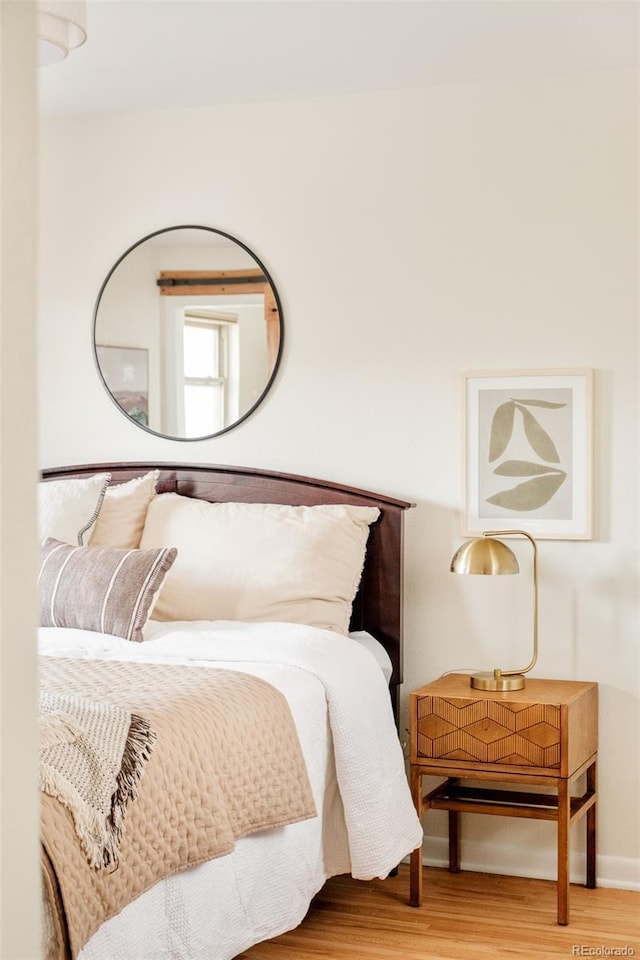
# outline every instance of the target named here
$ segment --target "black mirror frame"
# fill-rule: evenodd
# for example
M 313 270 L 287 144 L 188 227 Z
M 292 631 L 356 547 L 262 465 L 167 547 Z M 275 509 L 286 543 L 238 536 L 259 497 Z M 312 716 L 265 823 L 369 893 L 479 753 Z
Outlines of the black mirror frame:
M 247 245 L 236 237 L 219 229 L 200 225 L 184 224 L 157 230 L 148 234 L 127 248 L 110 269 L 100 288 L 93 311 L 92 334 L 92 348 L 95 366 L 101 381 L 110 399 L 119 411 L 128 421 L 149 434 L 165 440 L 190 443 L 208 440 L 230 432 L 250 417 L 262 403 L 273 384 L 279 369 L 284 347 L 284 324 L 282 306 L 278 291 L 269 272 L 263 263 Z M 98 359 L 96 339 L 96 329 L 100 302 L 109 281 L 121 263 L 131 252 L 150 239 L 163 234 L 185 229 L 194 230 L 204 230 L 222 237 L 238 245 L 252 258 L 263 273 L 272 290 L 278 311 L 279 323 L 279 339 L 278 348 L 273 367 L 263 390 L 250 408 L 231 424 L 214 433 L 197 437 L 178 437 L 160 433 L 148 426 L 140 423 L 126 413 L 114 397 L 105 380 Z

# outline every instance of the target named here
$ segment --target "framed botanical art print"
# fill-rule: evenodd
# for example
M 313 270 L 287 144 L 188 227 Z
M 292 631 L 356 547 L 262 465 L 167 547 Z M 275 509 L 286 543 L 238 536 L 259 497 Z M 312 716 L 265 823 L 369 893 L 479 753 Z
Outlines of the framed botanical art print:
M 536 538 L 561 539 L 592 539 L 591 479 L 592 475 L 592 371 L 587 369 L 500 372 L 471 372 L 464 375 L 464 462 L 465 500 L 463 516 L 463 535 L 476 536 L 487 530 L 524 529 Z

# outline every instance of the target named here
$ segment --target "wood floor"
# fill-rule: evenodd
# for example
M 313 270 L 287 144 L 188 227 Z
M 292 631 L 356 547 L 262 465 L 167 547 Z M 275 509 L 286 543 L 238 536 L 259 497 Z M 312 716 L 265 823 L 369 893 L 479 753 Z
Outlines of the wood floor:
M 423 907 L 415 909 L 408 906 L 408 867 L 402 865 L 397 877 L 381 881 L 361 882 L 344 876 L 330 880 L 315 900 L 304 922 L 296 929 L 277 938 L 255 946 L 240 955 L 245 960 L 502 960 L 525 960 L 580 957 L 640 956 L 640 893 L 602 888 L 592 890 L 572 884 L 570 925 L 563 927 L 556 925 L 556 891 L 554 882 L 467 872 L 452 874 L 443 869 L 425 868 Z

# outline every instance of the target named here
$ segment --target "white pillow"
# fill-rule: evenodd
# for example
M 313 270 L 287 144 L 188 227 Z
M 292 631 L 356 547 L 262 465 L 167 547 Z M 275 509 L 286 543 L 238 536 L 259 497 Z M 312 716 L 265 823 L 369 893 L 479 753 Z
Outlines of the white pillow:
M 91 539 L 91 546 L 108 546 L 134 549 L 139 547 L 149 502 L 155 494 L 157 480 L 159 476 L 159 469 L 142 476 L 123 483 L 108 487 L 104 499 Z
M 40 482 L 38 486 L 39 532 L 41 541 L 49 537 L 75 545 L 88 545 L 98 516 L 110 477 L 110 473 L 102 473 L 84 478 L 70 478 Z
M 210 503 L 170 493 L 157 496 L 150 502 L 140 546 L 144 549 L 166 546 L 177 547 L 177 559 L 168 573 L 153 615 L 157 620 L 207 620 L 286 621 L 320 627 L 347 634 L 352 605 L 361 577 L 370 523 L 379 517 L 379 509 L 344 505 L 288 506 L 273 504 Z

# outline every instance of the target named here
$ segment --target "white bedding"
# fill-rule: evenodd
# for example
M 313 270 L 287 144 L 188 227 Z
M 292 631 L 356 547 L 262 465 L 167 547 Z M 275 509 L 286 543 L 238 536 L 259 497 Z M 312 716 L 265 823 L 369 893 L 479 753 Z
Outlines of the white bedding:
M 362 642 L 327 631 L 293 624 L 216 622 L 150 623 L 145 630 L 145 643 L 135 644 L 113 637 L 76 630 L 40 629 L 40 650 L 47 655 L 114 659 L 147 659 L 245 671 L 264 678 L 285 693 L 295 719 L 319 813 L 317 818 L 239 840 L 233 853 L 163 880 L 102 927 L 80 953 L 81 960 L 230 960 L 252 944 L 296 926 L 305 916 L 311 899 L 329 876 L 349 872 L 362 879 L 385 875 L 421 842 L 422 830 L 412 804 L 391 709 L 386 680 L 374 654 Z

